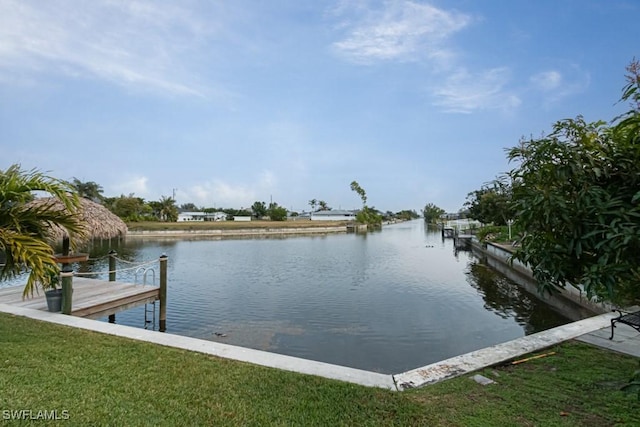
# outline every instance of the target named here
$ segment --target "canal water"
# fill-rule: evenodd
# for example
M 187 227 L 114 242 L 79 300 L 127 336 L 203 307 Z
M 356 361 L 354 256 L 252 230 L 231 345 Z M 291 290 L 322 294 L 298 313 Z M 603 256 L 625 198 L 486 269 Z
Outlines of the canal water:
M 228 240 L 141 239 L 95 244 L 91 252 L 93 261 L 83 266 L 80 271 L 106 271 L 108 265 L 105 256 L 109 249 L 115 249 L 121 259 L 136 263 L 156 259 L 162 254 L 169 255 L 167 332 L 384 373 L 397 373 L 570 322 L 567 318 L 488 267 L 471 252 L 455 252 L 450 239 L 443 240 L 438 230 L 429 230 L 421 220 L 385 226 L 381 231 L 365 234 L 340 234 L 317 236 Z M 144 327 L 144 307 L 117 314 L 117 323 Z M 135 269 L 119 273 L 118 280 L 133 281 Z M 119 263 L 118 268 L 130 268 L 133 264 Z M 147 282 L 153 280 L 153 273 L 147 273 Z M 137 281 L 142 283 L 142 274 L 138 271 Z

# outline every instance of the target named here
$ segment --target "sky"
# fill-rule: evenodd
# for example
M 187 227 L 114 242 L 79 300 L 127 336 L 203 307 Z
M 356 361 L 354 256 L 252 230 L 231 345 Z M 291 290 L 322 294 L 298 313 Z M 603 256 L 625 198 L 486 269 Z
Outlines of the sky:
M 0 0 L 0 171 L 18 162 L 25 170 L 36 168 L 60 179 L 97 182 L 109 197 L 132 194 L 150 201 L 175 195 L 177 204 L 190 203 L 205 207 L 232 208 L 250 207 L 254 201 L 272 201 L 294 211 L 310 210 L 310 199 L 324 200 L 332 209 L 360 208 L 361 200 L 349 187 L 355 179 L 366 192 L 369 205 L 382 211 L 419 210 L 431 202 L 451 213 L 462 208 L 467 195 L 511 168 L 504 151 L 523 139 L 547 134 L 555 121 L 582 115 L 588 121 L 609 120 L 629 108 L 619 102 L 626 67 L 634 57 L 640 58 L 640 0 L 436 0 L 432 1 L 316 0 L 224 1 Z

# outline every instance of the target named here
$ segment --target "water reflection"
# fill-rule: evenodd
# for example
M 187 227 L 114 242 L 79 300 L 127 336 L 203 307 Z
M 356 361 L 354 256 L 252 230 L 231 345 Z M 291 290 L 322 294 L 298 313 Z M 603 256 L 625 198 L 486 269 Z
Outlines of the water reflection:
M 562 323 L 565 317 L 551 309 L 538 298 L 520 287 L 514 282 L 506 278 L 489 267 L 478 262 L 474 262 L 469 265 L 467 281 L 473 287 L 477 289 L 485 302 L 484 307 L 505 319 L 512 318 L 524 328 L 526 335 L 548 329 Z

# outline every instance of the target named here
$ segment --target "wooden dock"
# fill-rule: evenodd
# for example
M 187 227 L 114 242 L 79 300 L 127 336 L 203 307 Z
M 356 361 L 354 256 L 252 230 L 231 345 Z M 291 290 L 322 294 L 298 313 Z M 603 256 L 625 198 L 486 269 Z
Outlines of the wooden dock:
M 470 250 L 471 248 L 471 244 L 474 236 L 469 234 L 457 234 L 453 237 L 454 241 L 454 248 L 457 250 Z
M 103 318 L 134 307 L 155 301 L 160 299 L 160 287 L 154 286 L 74 277 L 73 282 L 73 301 L 71 315 L 93 319 Z M 47 305 L 42 289 L 32 297 L 22 299 L 23 286 L 14 286 L 0 289 L 0 303 L 46 311 Z

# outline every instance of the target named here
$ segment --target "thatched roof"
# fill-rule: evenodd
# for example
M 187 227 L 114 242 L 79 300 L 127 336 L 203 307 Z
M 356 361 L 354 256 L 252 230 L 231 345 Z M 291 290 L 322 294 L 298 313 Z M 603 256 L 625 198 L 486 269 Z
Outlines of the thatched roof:
M 87 232 L 86 240 L 99 239 L 108 239 L 116 237 L 124 237 L 127 232 L 127 226 L 121 219 L 110 211 L 105 207 L 88 199 L 80 198 L 81 206 L 79 212 L 81 221 L 84 225 Z M 63 209 L 62 203 L 57 198 L 39 198 L 29 203 L 34 204 L 52 204 L 56 207 Z M 58 227 L 54 227 L 52 231 L 52 236 L 54 240 L 62 240 L 66 231 Z

